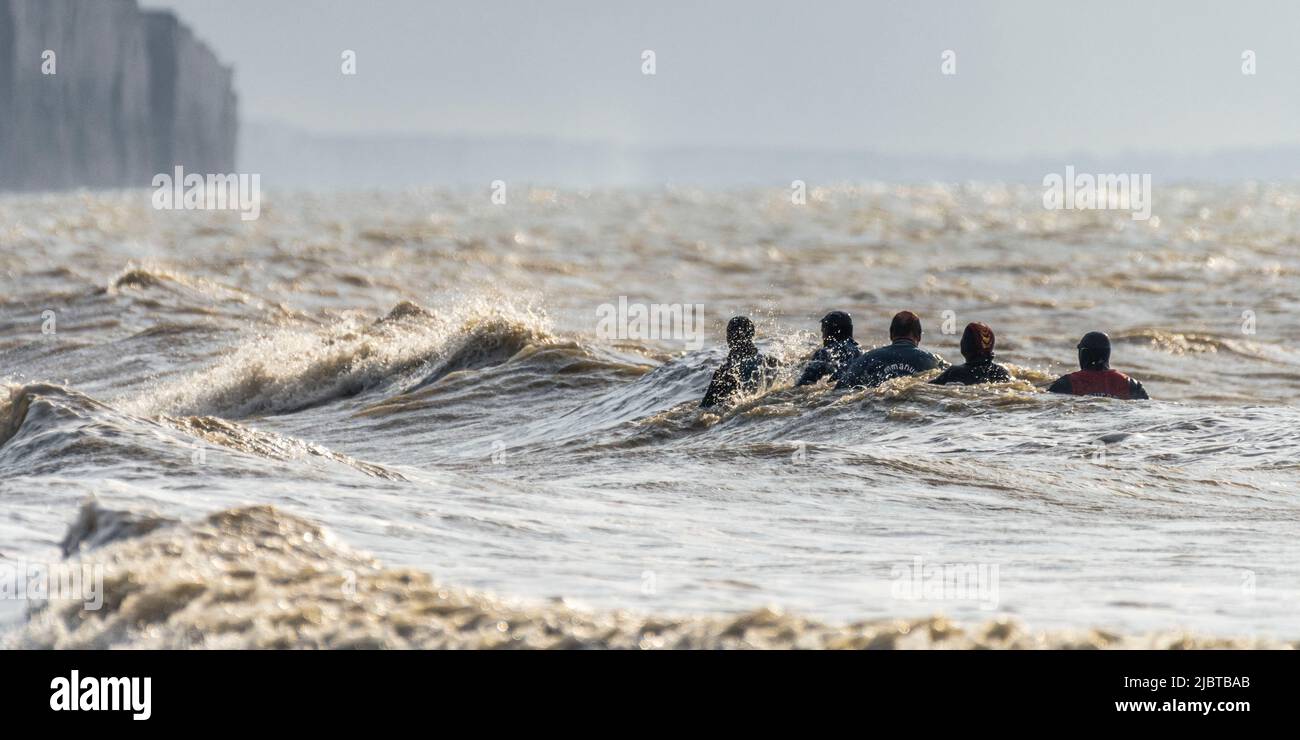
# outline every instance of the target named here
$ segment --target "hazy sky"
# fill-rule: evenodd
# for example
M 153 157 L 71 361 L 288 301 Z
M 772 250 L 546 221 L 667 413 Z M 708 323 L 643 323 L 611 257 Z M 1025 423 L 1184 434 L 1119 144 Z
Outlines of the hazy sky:
M 144 0 L 143 6 L 174 8 L 235 69 L 244 120 L 282 122 L 317 132 L 399 132 L 530 135 L 657 144 L 692 144 L 865 149 L 886 153 L 1002 157 L 1087 151 L 1106 154 L 1130 151 L 1188 152 L 1300 143 L 1300 4 L 1292 0 L 1203 2 L 1193 0 L 1074 2 L 1052 1 L 710 0 L 461 0 Z M 342 49 L 356 50 L 359 74 L 349 78 L 339 73 Z M 657 75 L 641 75 L 641 50 L 656 51 Z M 957 75 L 939 73 L 944 49 L 957 52 Z M 1257 75 L 1243 76 L 1241 54 L 1248 48 L 1256 53 Z

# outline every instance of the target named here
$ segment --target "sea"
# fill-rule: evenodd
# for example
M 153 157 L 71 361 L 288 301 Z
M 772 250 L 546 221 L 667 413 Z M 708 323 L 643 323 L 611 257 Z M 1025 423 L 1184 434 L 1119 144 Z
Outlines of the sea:
M 0 196 L 0 587 L 0 639 L 7 647 L 633 647 L 1300 647 L 1300 186 L 1268 183 L 1162 186 L 1146 220 L 1127 210 L 1046 209 L 1041 188 L 1006 183 L 867 184 L 809 188 L 802 198 L 782 188 L 416 188 L 323 193 L 265 190 L 256 220 L 223 210 L 156 210 L 147 189 Z M 932 373 L 858 390 L 793 386 L 828 310 L 849 311 L 863 347 L 887 344 L 890 317 L 909 309 L 923 319 L 923 347 L 959 363 L 958 340 L 967 322 L 988 323 L 1014 382 L 974 387 L 931 386 Z M 726 351 L 725 322 L 738 314 L 754 320 L 759 348 L 780 363 L 763 387 L 719 408 L 699 409 L 699 399 Z M 1111 335 L 1114 367 L 1142 381 L 1151 401 L 1056 396 L 1045 387 L 1077 366 L 1077 339 L 1090 330 Z M 56 573 L 82 568 L 94 599 L 44 588 Z

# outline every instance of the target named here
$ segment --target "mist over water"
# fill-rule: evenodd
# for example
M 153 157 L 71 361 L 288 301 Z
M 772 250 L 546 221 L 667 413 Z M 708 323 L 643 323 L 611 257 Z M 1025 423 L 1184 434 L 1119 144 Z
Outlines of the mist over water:
M 485 615 L 565 598 L 574 606 L 647 615 L 733 615 L 770 605 L 817 621 L 793 626 L 822 641 L 821 625 L 945 616 L 972 625 L 1007 615 L 1039 630 L 1105 628 L 1123 636 L 1185 628 L 1209 635 L 1298 639 L 1300 440 L 1297 435 L 1300 188 L 1251 185 L 1159 189 L 1149 222 L 1120 211 L 1045 211 L 1039 188 L 1000 185 L 843 187 L 811 190 L 801 206 L 784 190 L 511 190 L 505 206 L 471 190 L 368 191 L 327 195 L 265 193 L 259 220 L 244 223 L 235 212 L 153 211 L 147 191 L 0 197 L 0 556 L 18 563 L 108 552 L 140 594 L 111 615 L 197 630 L 203 644 L 345 644 L 303 629 L 258 632 L 278 607 L 269 585 L 230 592 L 215 552 L 269 547 L 282 567 L 372 574 L 374 588 L 438 594 L 438 586 L 394 578 L 370 560 L 494 595 Z M 850 311 L 863 346 L 883 345 L 892 313 L 910 308 L 926 323 L 924 346 L 956 362 L 959 332 L 969 320 L 989 323 L 1017 382 L 996 387 L 935 387 L 913 378 L 858 392 L 789 387 L 802 359 L 817 346 L 817 320 L 831 308 Z M 717 413 L 695 408 L 723 352 L 723 325 L 735 313 L 754 318 L 760 347 L 783 361 L 781 376 L 761 392 Z M 1111 333 L 1115 367 L 1142 380 L 1155 401 L 1139 404 L 1046 395 L 1042 388 L 1074 366 L 1074 342 L 1089 329 Z M 681 338 L 614 339 L 597 330 L 600 306 L 629 303 L 704 305 L 705 349 L 688 352 Z M 996 589 L 977 597 L 909 598 L 899 588 L 920 566 L 996 566 Z M 95 495 L 95 511 L 150 512 L 164 528 L 125 526 L 96 541 L 80 503 Z M 334 609 L 333 580 L 285 596 L 307 617 Z M 85 644 L 155 644 L 161 637 L 127 631 L 96 633 Z M 387 644 L 386 625 L 358 620 L 356 644 Z M 249 621 L 211 621 L 233 599 Z M 59 643 L 46 622 L 34 622 L 35 642 Z M 321 525 L 333 540 L 314 546 Z M 142 599 L 159 582 L 176 586 Z

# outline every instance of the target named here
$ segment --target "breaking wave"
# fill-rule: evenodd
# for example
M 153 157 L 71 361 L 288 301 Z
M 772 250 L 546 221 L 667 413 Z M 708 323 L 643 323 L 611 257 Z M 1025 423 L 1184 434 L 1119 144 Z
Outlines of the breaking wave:
M 1032 189 L 970 186 L 827 188 L 797 209 L 777 190 L 542 193 L 501 210 L 463 192 L 427 191 L 287 196 L 258 220 L 231 229 L 198 213 L 160 220 L 145 200 L 91 193 L 7 201 L 0 236 L 0 375 L 0 547 L 7 558 L 114 557 L 109 608 L 89 615 L 51 605 L 28 624 L 28 645 L 325 646 L 1105 646 L 1238 644 L 1159 630 L 1296 639 L 1296 566 L 1300 337 L 1290 315 L 1296 269 L 1294 188 L 1193 189 L 1156 223 L 1135 224 L 1125 214 L 1045 212 Z M 863 347 L 883 345 L 892 313 L 907 307 L 925 317 L 926 347 L 958 362 L 957 328 L 978 319 L 998 330 L 998 355 L 1019 380 L 989 387 L 936 387 L 917 376 L 853 392 L 792 385 L 800 362 L 818 345 L 817 319 L 832 307 L 851 311 Z M 1005 567 L 999 613 L 962 599 L 921 603 L 892 598 L 888 573 L 917 556 Z M 1140 403 L 1055 396 L 1044 387 L 1076 366 L 1073 344 L 1093 328 L 1112 334 L 1117 367 L 1143 381 L 1155 401 Z M 765 387 L 724 407 L 701 411 L 698 401 L 724 353 L 727 316 L 753 317 L 760 347 L 782 366 Z M 702 345 L 664 337 L 613 339 L 596 328 L 592 309 L 619 299 L 706 306 Z M 326 525 L 357 547 L 420 570 L 389 569 L 327 536 Z M 1039 628 L 1078 627 L 1073 637 L 984 621 L 1003 613 Z M 503 595 L 500 599 L 440 584 L 425 574 Z M 100 500 L 69 528 L 67 518 L 88 495 Z M 653 594 L 642 588 L 645 571 L 661 577 Z M 557 593 L 594 609 L 544 601 Z M 780 603 L 808 616 L 758 609 Z
M 186 417 L 180 418 L 163 416 L 160 420 L 179 431 L 209 443 L 248 454 L 280 461 L 293 461 L 313 456 L 345 465 L 372 476 L 394 481 L 403 481 L 407 478 L 400 473 L 379 465 L 358 460 L 350 456 L 335 452 L 321 445 L 275 433 L 255 430 L 242 425 L 215 417 Z
M 30 394 L 26 393 L 24 387 L 19 385 L 0 386 L 0 446 L 2 446 L 16 434 L 24 421 L 31 398 Z
M 380 387 L 404 391 L 403 386 L 430 384 L 448 373 L 503 362 L 527 346 L 553 341 L 544 316 L 533 311 L 489 308 L 485 302 L 468 303 L 448 315 L 435 314 L 408 302 L 397 305 L 385 318 L 372 322 L 352 315 L 318 331 L 291 327 L 243 344 L 218 363 L 129 401 L 126 407 L 142 413 L 240 418 L 293 413 L 338 400 L 351 398 Z
M 623 611 L 595 611 L 560 602 L 526 604 L 443 584 L 421 571 L 389 568 L 342 543 L 321 526 L 267 505 L 225 510 L 193 522 L 180 523 L 154 516 L 104 510 L 93 502 L 85 504 L 65 539 L 65 549 L 104 569 L 102 607 L 92 610 L 79 600 L 38 602 L 11 643 L 24 648 L 104 649 L 122 647 L 164 649 L 474 648 L 481 649 L 858 649 L 1297 648 L 1297 644 L 1257 638 L 1219 638 L 1178 631 L 1123 635 L 1099 629 L 1035 632 L 1008 618 L 965 627 L 940 616 L 832 624 L 765 607 L 738 615 L 646 616 Z
M 1272 352 L 1262 345 L 1244 340 L 1225 338 L 1203 333 L 1169 331 L 1153 328 L 1144 328 L 1117 333 L 1114 339 L 1124 343 L 1147 346 L 1158 351 L 1175 355 L 1224 352 L 1255 360 L 1262 360 L 1272 362 L 1287 362 L 1276 352 Z
M 30 473 L 59 468 L 67 472 L 74 468 L 162 462 L 178 473 L 203 443 L 246 455 L 283 462 L 294 462 L 314 459 L 351 468 L 366 475 L 391 481 L 406 481 L 402 473 L 334 451 L 322 445 L 275 432 L 260 431 L 216 417 L 183 417 L 161 416 L 150 419 L 134 417 L 84 395 L 52 384 L 13 385 L 0 390 L 5 397 L 0 402 L 0 460 L 10 468 L 9 473 Z

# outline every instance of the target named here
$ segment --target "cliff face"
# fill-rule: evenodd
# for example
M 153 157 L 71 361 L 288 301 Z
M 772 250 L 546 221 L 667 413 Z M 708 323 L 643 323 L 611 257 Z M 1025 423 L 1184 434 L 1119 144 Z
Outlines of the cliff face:
M 172 14 L 165 12 L 149 12 L 144 15 L 149 62 L 150 99 L 158 134 L 154 137 L 153 160 L 156 172 L 171 171 L 175 165 L 182 165 L 188 170 L 205 173 L 223 173 L 235 170 L 237 110 L 230 69 L 219 64 L 213 54 Z
M 82 187 L 148 187 L 154 173 L 171 172 L 176 164 L 195 172 L 234 172 L 237 110 L 231 71 L 168 12 L 141 12 L 135 0 L 0 0 L 0 190 L 37 190 Z M 42 74 L 43 51 L 55 52 L 56 74 Z

